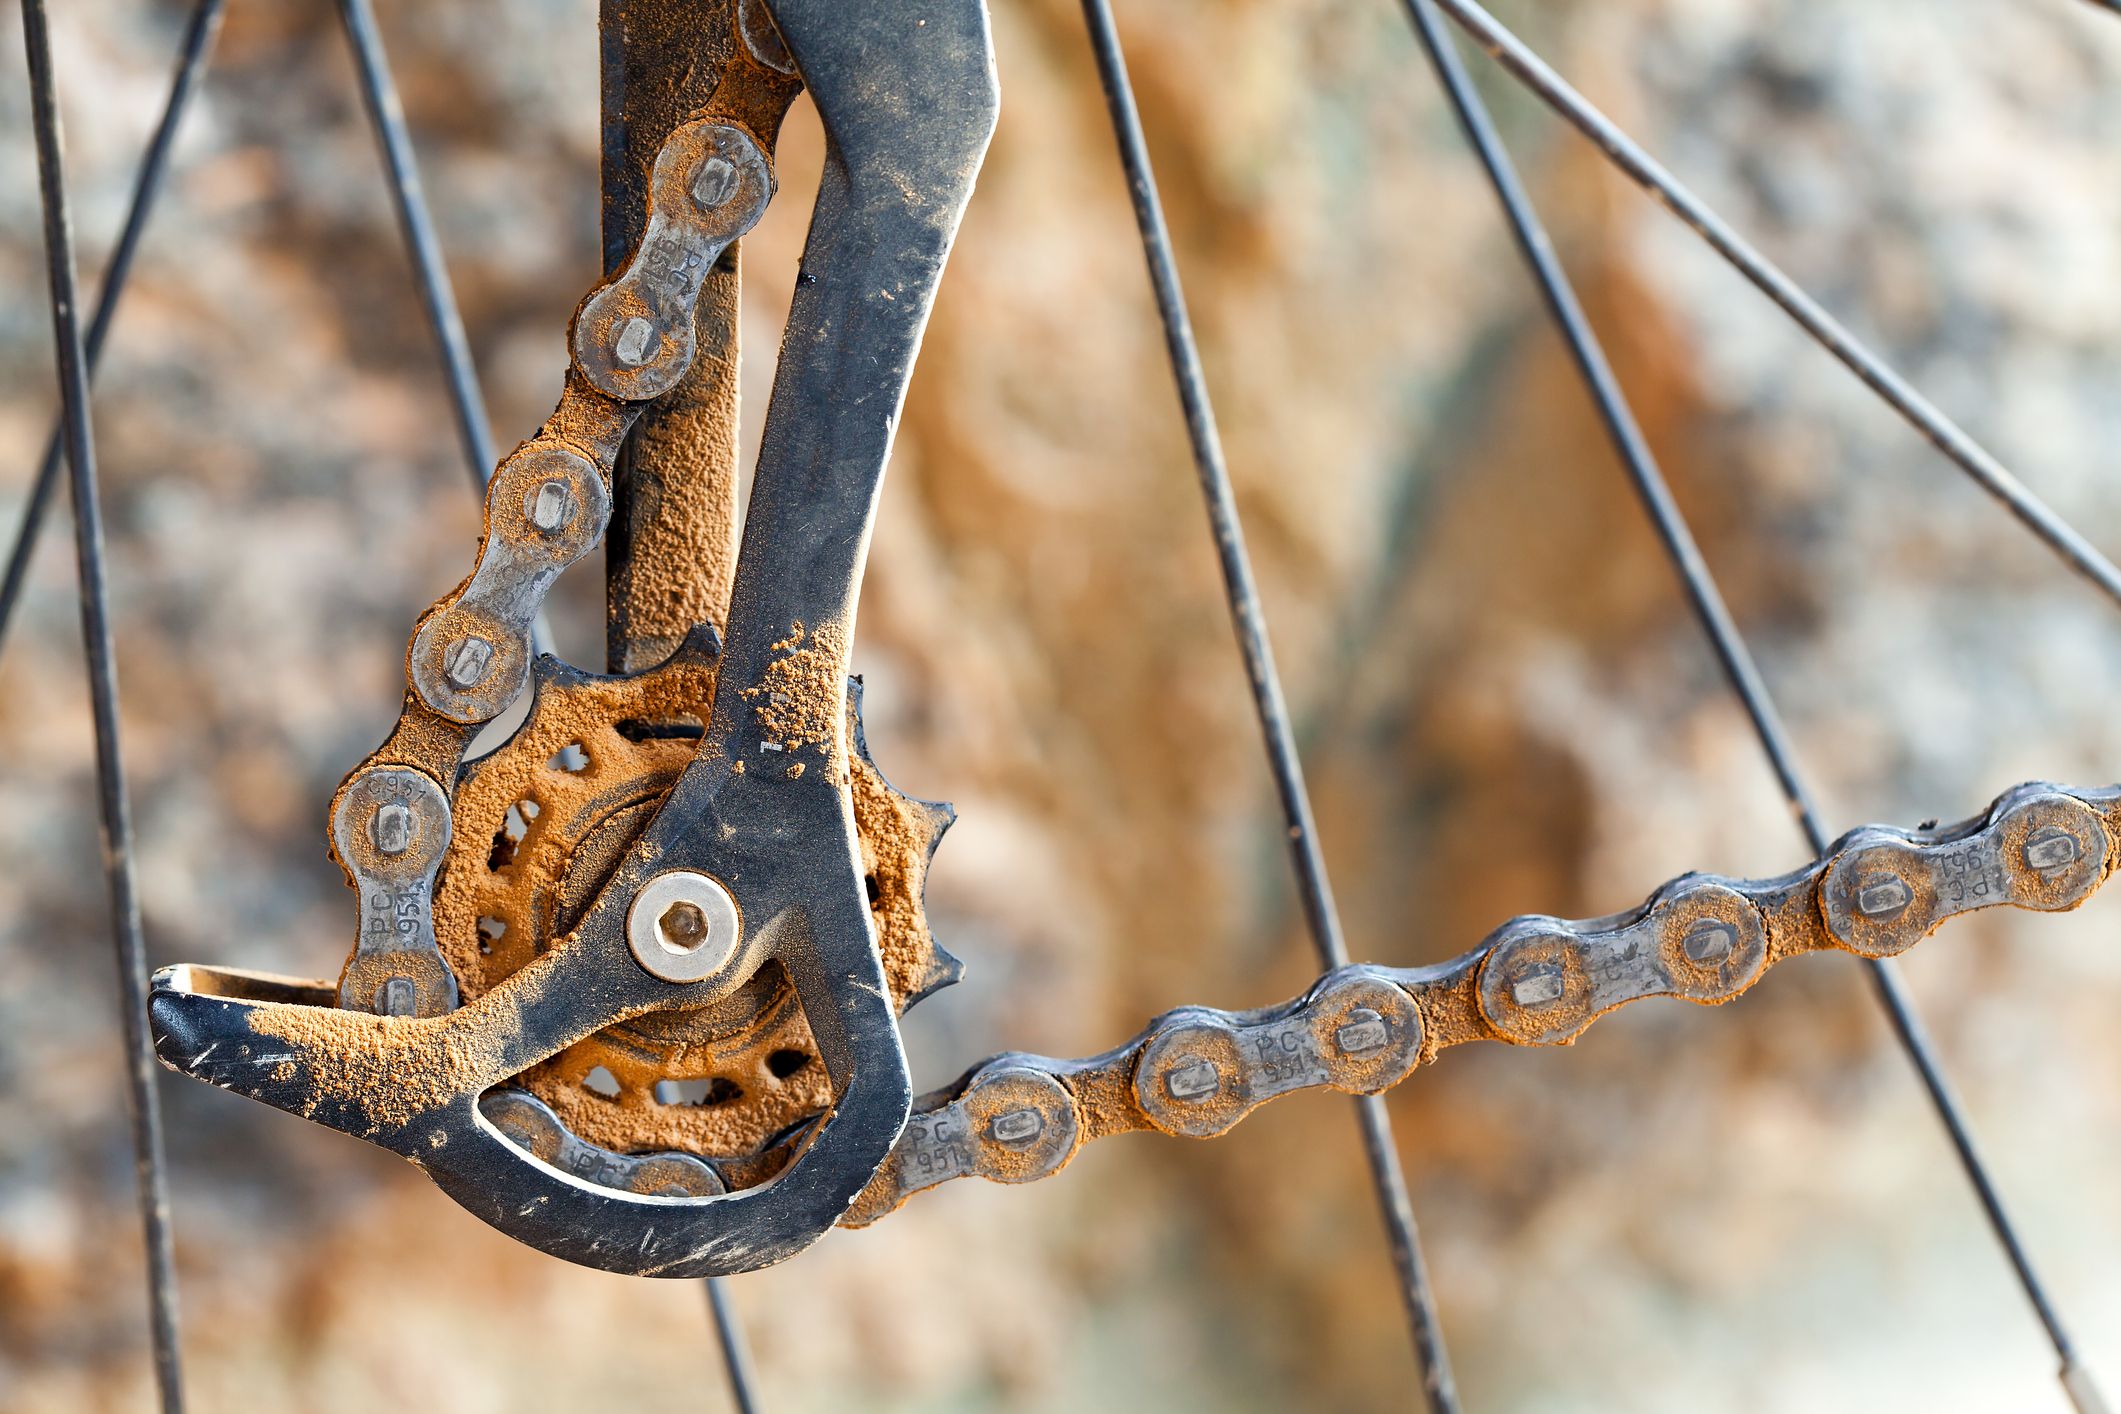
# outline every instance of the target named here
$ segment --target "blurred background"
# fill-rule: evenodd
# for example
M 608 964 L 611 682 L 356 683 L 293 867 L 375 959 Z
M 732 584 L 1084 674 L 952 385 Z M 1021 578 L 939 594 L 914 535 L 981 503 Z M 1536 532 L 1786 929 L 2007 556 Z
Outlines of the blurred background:
M 1606 913 L 1688 868 L 1767 875 L 1807 854 L 1680 598 L 1393 0 L 1153 0 L 1121 19 L 1357 958 L 1406 965 L 1450 957 L 1517 912 Z M 995 0 L 1005 114 L 926 341 L 879 522 L 857 645 L 875 757 L 897 783 L 960 808 L 929 883 L 930 916 L 968 978 L 908 1017 L 918 1086 L 995 1050 L 1094 1053 L 1180 1002 L 1246 1007 L 1293 995 L 1312 973 L 1141 264 L 1076 8 L 1064 0 Z M 329 792 L 394 719 L 410 622 L 469 566 L 478 521 L 332 5 L 236 0 L 105 361 L 96 407 L 151 953 L 323 976 L 346 952 L 350 901 L 322 844 Z M 1797 963 L 1722 1010 L 1650 1003 L 1604 1020 L 1571 1050 L 1456 1049 L 1391 1098 L 1467 1407 L 1476 1410 L 2061 1410 L 2050 1356 L 1853 961 Z M 1513 2 L 1497 11 L 2109 552 L 2121 547 L 2121 22 L 2073 0 L 1619 0 L 1589 8 Z M 1821 789 L 1831 826 L 1969 815 L 2021 778 L 2099 785 L 2121 774 L 2121 620 L 1686 233 L 1475 57 L 1475 66 Z M 1413 1368 L 1346 1100 L 1284 1100 L 1211 1145 L 1140 1135 L 1102 1142 L 1040 1186 L 953 1185 L 733 1287 L 769 1409 L 1382 1408 L 1412 1405 Z M 197 1085 L 166 1079 L 187 1356 L 200 1410 L 719 1408 L 726 1397 L 698 1286 L 602 1276 L 514 1247 L 381 1152 Z M 65 519 L 56 519 L 0 668 L 0 1405 L 25 1412 L 147 1406 L 144 1306 Z M 593 0 L 382 0 L 382 20 L 502 445 L 529 434 L 559 392 L 566 317 L 597 274 L 597 79 Z M 2004 1185 L 2092 1363 L 2121 1381 L 2121 967 L 2113 890 L 2074 916 L 1963 919 L 1905 964 Z M 189 6 L 73 0 L 53 20 L 85 276 L 101 268 Z M 55 405 L 21 35 L 12 4 L 0 32 L 0 523 L 11 526 Z M 821 143 L 807 107 L 782 139 L 782 196 L 747 245 L 747 436 L 755 438 Z M 562 582 L 556 629 L 574 661 L 602 660 L 595 561 Z

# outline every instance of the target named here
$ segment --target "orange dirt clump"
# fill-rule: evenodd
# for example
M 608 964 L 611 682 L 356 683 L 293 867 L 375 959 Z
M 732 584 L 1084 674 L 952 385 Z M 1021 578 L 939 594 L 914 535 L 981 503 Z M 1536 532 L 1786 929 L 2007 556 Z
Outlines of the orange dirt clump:
M 798 620 L 787 637 L 772 646 L 779 656 L 770 662 L 759 684 L 742 690 L 767 738 L 787 752 L 815 746 L 835 765 L 840 761 L 841 710 L 848 653 L 844 626 L 827 622 L 810 631 Z

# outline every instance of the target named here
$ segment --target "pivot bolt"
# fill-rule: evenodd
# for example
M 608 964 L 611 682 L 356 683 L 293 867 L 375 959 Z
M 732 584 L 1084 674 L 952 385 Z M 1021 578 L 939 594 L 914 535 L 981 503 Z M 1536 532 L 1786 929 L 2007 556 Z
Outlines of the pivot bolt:
M 692 952 L 706 942 L 709 934 L 709 926 L 705 914 L 697 904 L 687 900 L 681 900 L 670 905 L 658 920 L 658 939 L 669 949 L 679 952 Z
M 735 956 L 741 933 L 741 919 L 735 901 L 719 880 L 690 870 L 671 870 L 651 878 L 636 894 L 628 912 L 628 946 L 636 960 L 650 974 L 668 983 L 685 984 L 702 981 L 719 971 Z
M 493 644 L 487 639 L 474 635 L 466 635 L 453 642 L 444 652 L 443 667 L 448 681 L 459 690 L 469 691 L 485 678 L 493 657 Z

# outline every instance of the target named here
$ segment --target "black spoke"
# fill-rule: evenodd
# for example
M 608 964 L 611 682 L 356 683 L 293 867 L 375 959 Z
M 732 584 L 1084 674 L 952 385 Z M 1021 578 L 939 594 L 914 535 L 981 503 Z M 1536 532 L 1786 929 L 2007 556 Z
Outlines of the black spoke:
M 1322 968 L 1346 965 L 1348 953 L 1317 837 L 1315 822 L 1199 356 L 1109 0 L 1083 0 L 1083 8 L 1131 197 L 1215 543 L 1224 587 L 1274 778 L 1308 928 Z M 1454 1384 L 1384 1101 L 1375 1096 L 1356 1099 L 1365 1151 L 1392 1252 L 1429 1404 L 1441 1414 L 1458 1409 Z
M 124 293 L 137 247 L 164 185 L 173 143 L 182 117 L 204 73 L 226 0 L 199 0 L 180 44 L 175 73 L 161 118 L 142 157 L 125 221 L 108 261 L 85 341 L 86 364 L 91 379 L 96 371 L 111 323 Z M 49 433 L 0 583 L 0 644 L 12 623 L 58 482 L 64 428 L 62 412 Z
M 1508 224 L 1615 448 L 1737 696 L 1741 700 L 1785 796 L 1814 853 L 1823 853 L 1830 841 L 1772 698 L 1652 454 L 1531 200 L 1435 8 L 1437 0 L 1404 0 L 1409 16 L 1461 125 L 1496 191 Z M 1867 960 L 1870 974 L 1896 1035 L 1920 1075 L 1971 1185 L 2061 1363 L 2062 1382 L 2081 1409 L 2101 1408 L 2095 1387 L 2031 1262 L 1971 1133 L 1965 1116 L 1900 975 L 1889 960 Z
M 462 320 L 422 186 L 402 108 L 370 0 L 339 0 L 339 9 L 355 60 L 363 102 L 385 164 L 394 210 L 414 268 L 422 306 L 443 364 L 459 439 L 473 487 L 483 503 L 485 485 L 497 464 L 489 419 Z M 532 628 L 534 650 L 544 654 L 554 651 L 548 624 L 542 610 Z
M 752 1370 L 740 1325 L 729 1303 L 723 1279 L 709 1277 L 704 1283 L 711 1316 L 722 1351 L 732 1399 L 739 1414 L 757 1414 L 758 1405 L 754 1391 Z
M 156 1380 L 165 1412 L 183 1408 L 176 1286 L 165 1155 L 152 1045 L 147 1026 L 148 973 L 134 867 L 132 822 L 119 736 L 116 681 L 89 401 L 87 361 L 78 320 L 76 271 L 44 0 L 23 0 L 22 11 L 40 184 L 66 455 L 75 522 L 81 623 L 92 702 L 103 849 L 120 994 L 138 1195 L 143 1226 Z
M 2079 573 L 2121 603 L 2121 570 L 2022 484 L 2007 468 L 1878 356 L 1510 32 L 1472 0 L 1434 0 L 1499 64 L 1593 142 L 1618 168 L 1668 208 L 1872 390 Z
M 459 438 L 473 487 L 481 493 L 496 461 L 490 427 L 465 332 L 423 190 L 403 112 L 370 0 L 340 0 L 339 9 L 356 63 L 362 99 L 385 162 L 394 209 L 413 264 L 424 313 L 437 344 L 447 378 Z

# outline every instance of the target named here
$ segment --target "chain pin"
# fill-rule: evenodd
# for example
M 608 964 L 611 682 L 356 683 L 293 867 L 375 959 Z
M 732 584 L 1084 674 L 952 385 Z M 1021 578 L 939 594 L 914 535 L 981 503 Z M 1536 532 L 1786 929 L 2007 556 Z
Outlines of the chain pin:
M 443 666 L 448 681 L 458 689 L 468 691 L 485 678 L 493 656 L 492 642 L 476 635 L 466 635 L 453 643 L 444 655 Z

